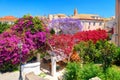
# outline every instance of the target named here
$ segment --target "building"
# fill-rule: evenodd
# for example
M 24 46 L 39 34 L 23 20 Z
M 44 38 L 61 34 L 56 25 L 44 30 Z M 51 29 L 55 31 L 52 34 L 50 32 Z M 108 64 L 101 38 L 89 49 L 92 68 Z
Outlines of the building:
M 13 24 L 14 24 L 14 22 L 19 18 L 17 18 L 13 16 L 5 16 L 0 18 L 0 22 L 4 23 Z
M 73 16 L 67 16 L 64 14 L 53 14 L 55 15 L 50 14 L 48 17 L 48 18 L 51 22 L 52 19 L 64 18 L 68 18 L 79 19 L 80 20 L 83 27 L 83 31 L 92 30 L 101 29 L 105 29 L 106 26 L 105 25 L 107 22 L 111 20 L 111 18 L 105 18 L 95 14 L 78 14 L 78 13 L 77 9 L 74 9 L 74 13 Z
M 109 30 L 110 29 L 115 27 L 116 25 L 116 20 L 114 15 L 113 17 L 107 18 L 107 20 L 105 24 L 105 29 Z
M 49 16 L 48 14 L 48 18 L 49 20 L 61 18 L 66 18 L 68 17 L 64 14 L 53 14 L 55 15 L 50 14 Z
M 80 20 L 82 25 L 83 25 L 83 29 L 84 31 L 89 30 L 102 29 L 104 29 L 105 25 L 104 27 L 106 21 L 108 20 L 98 15 L 92 14 L 78 14 L 78 13 L 77 9 L 74 10 L 74 15 L 70 17 L 72 18 L 77 19 L 79 19 Z

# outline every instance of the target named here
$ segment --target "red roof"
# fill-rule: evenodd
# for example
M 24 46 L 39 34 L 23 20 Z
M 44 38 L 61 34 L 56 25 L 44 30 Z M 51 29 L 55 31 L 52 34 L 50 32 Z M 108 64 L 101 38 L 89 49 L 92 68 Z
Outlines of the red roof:
M 19 18 L 17 18 L 13 16 L 3 16 L 5 17 L 1 17 L 0 20 L 1 21 L 12 21 L 13 22 L 17 20 Z

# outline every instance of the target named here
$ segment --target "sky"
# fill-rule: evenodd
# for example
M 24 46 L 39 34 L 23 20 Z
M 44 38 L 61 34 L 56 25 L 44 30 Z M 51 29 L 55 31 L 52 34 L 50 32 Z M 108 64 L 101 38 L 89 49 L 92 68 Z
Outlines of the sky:
M 21 17 L 26 14 L 31 14 L 33 16 L 47 16 L 49 14 L 57 14 L 59 13 L 69 15 L 67 16 L 73 15 L 74 12 L 73 12 L 76 7 L 77 9 L 79 14 L 97 14 L 103 17 L 110 17 L 115 15 L 115 0 L 0 0 L 0 17 L 6 16 L 10 16 Z

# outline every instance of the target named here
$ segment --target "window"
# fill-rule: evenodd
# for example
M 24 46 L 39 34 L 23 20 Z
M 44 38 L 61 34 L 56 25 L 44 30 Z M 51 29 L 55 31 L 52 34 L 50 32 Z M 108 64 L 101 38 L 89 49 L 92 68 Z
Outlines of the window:
M 99 25 L 100 27 L 102 24 L 102 22 L 100 22 Z
M 97 23 L 93 22 L 93 26 L 95 26 L 95 24 Z
M 89 26 L 91 24 L 89 21 Z
M 90 29 L 90 26 L 88 26 L 88 29 Z
M 95 19 L 95 16 L 91 16 L 91 17 Z
M 81 25 L 84 25 L 84 21 L 80 22 L 83 24 Z

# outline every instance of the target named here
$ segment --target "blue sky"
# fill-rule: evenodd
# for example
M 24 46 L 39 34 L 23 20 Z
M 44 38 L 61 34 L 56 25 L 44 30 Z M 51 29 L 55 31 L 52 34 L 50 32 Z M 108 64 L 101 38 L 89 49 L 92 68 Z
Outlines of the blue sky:
M 0 17 L 10 15 L 18 17 L 21 17 L 26 14 L 30 14 L 34 16 L 45 15 L 47 16 L 49 14 L 53 14 L 62 13 L 68 15 L 73 15 L 74 8 L 77 8 L 78 9 L 78 13 L 81 14 L 85 13 L 88 14 L 97 14 L 103 17 L 107 17 L 114 16 L 115 14 L 115 0 L 0 0 Z

